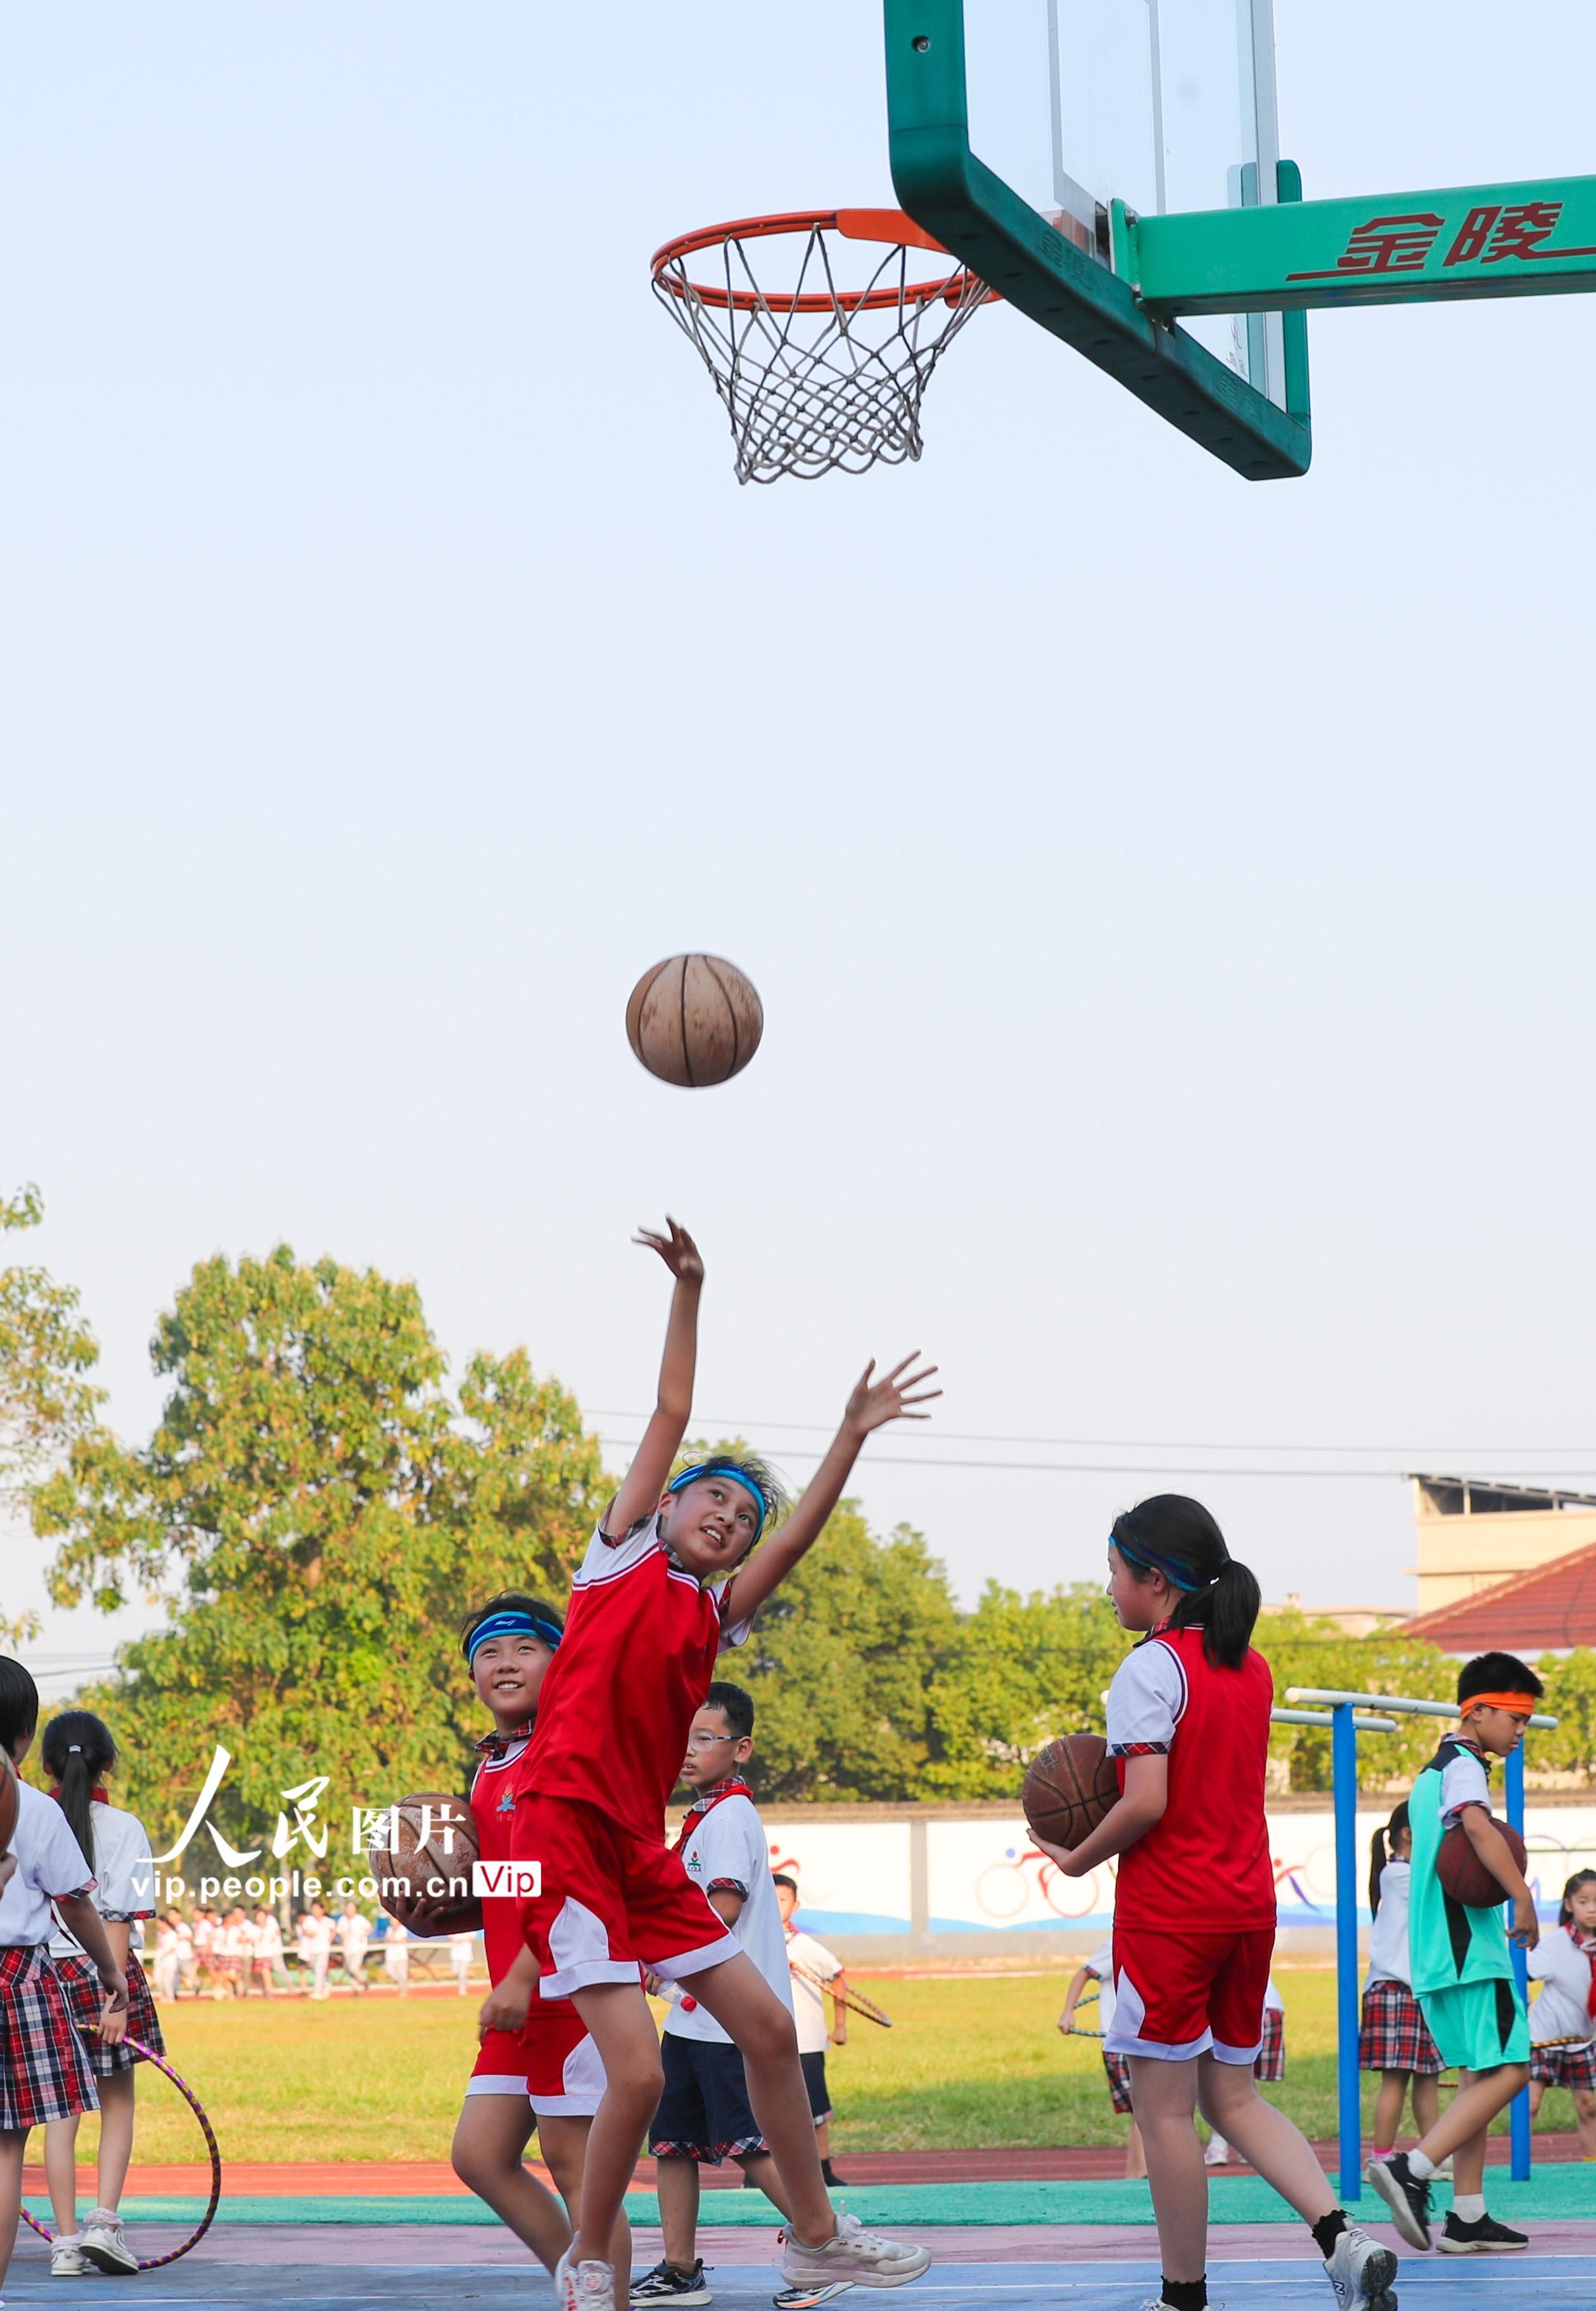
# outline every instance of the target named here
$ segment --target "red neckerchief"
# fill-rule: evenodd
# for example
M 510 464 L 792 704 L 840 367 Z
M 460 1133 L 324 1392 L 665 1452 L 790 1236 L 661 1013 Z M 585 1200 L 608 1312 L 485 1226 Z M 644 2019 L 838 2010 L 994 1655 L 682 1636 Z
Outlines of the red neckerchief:
M 512 1743 L 530 1737 L 536 1720 L 536 1714 L 504 1734 L 496 1731 L 475 1744 L 476 1753 L 497 1761 L 503 1759 Z
M 103 1786 L 97 1786 L 92 1789 L 91 1795 L 92 1802 L 109 1804 L 109 1793 Z M 57 1787 L 50 1792 L 56 1802 L 59 1804 L 63 1801 L 60 1789 Z
M 741 1795 L 752 1799 L 753 1792 L 745 1780 L 734 1775 L 698 1798 L 684 1820 L 672 1850 L 680 1851 L 694 1829 L 708 1813 L 727 1799 Z

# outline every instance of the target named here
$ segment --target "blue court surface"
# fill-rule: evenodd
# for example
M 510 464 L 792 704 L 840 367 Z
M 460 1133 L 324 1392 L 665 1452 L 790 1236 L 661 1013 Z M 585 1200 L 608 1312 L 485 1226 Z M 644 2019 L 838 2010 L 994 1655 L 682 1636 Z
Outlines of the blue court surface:
M 484 2257 L 480 2234 L 433 2235 L 426 2260 L 417 2259 L 413 2236 L 384 2229 L 356 2235 L 303 2229 L 223 2233 L 170 2269 L 142 2275 L 121 2298 L 140 2311 L 202 2305 L 292 2306 L 294 2311 L 363 2311 L 379 2305 L 412 2311 L 449 2311 L 466 2303 L 550 2305 L 553 2287 L 545 2275 L 507 2250 Z M 894 2299 L 931 2311 L 1134 2311 L 1158 2290 L 1158 2266 L 1142 2254 L 1095 2256 L 1070 2245 L 1068 2261 L 1033 2260 L 1049 2244 L 1033 2237 L 1012 2260 L 942 2262 Z M 1596 2258 L 1581 2251 L 1493 2259 L 1403 2258 L 1397 2294 L 1406 2311 L 1518 2311 L 1520 2307 L 1596 2305 Z M 1312 2257 L 1250 2253 L 1253 2241 L 1219 2236 L 1210 2267 L 1211 2300 L 1239 2311 L 1325 2311 L 1332 2300 L 1323 2275 Z M 52 2280 L 41 2243 L 23 2238 L 4 2289 L 5 2308 L 48 2303 L 66 2311 L 104 2306 L 118 2282 L 106 2279 Z M 774 2265 L 731 2260 L 711 2266 L 710 2282 L 722 2311 L 764 2311 L 780 2282 Z M 658 2241 L 639 2237 L 640 2257 L 658 2254 Z

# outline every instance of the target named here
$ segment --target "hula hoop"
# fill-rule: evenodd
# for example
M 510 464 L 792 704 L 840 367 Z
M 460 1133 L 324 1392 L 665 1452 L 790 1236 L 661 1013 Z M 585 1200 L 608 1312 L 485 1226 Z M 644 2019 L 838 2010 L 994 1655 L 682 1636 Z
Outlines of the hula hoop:
M 878 2007 L 850 1985 L 839 1993 L 833 1987 L 833 1980 L 818 1976 L 802 1965 L 789 1959 L 789 1972 L 831 1995 L 834 2002 L 883 2027 L 893 2028 L 891 2019 Z
M 208 2117 L 194 2092 L 170 2063 L 144 2043 L 129 2037 L 121 2041 L 170 2080 L 191 2107 L 202 2131 L 210 2158 L 212 2182 L 208 2203 L 196 2228 L 178 2247 L 158 2257 L 139 2258 L 137 2268 L 142 2272 L 159 2268 L 175 2262 L 195 2247 L 214 2222 L 222 2193 L 222 2170 L 219 2149 Z M 23 2221 L 48 2243 L 53 2243 L 53 2233 L 23 2208 L 20 2210 Z

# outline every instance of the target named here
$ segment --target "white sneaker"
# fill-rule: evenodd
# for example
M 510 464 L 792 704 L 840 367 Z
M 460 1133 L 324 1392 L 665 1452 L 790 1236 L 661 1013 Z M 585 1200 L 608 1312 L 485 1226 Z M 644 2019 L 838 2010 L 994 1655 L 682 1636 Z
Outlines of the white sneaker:
M 782 2275 L 787 2288 L 842 2282 L 873 2288 L 891 2288 L 906 2284 L 922 2274 L 933 2260 L 929 2250 L 886 2238 L 865 2229 L 857 2216 L 840 2210 L 834 2236 L 819 2247 L 805 2247 L 788 2231 L 781 2232 Z
M 1360 2230 L 1350 2228 L 1338 2237 L 1332 2254 L 1323 2264 L 1333 2289 L 1339 2311 L 1397 2311 L 1397 2298 L 1391 2289 L 1398 2271 L 1398 2259 L 1392 2251 L 1379 2245 Z
M 82 2252 L 92 2267 L 111 2275 L 127 2275 L 138 2272 L 138 2260 L 126 2243 L 120 2219 L 108 2211 L 98 2209 L 88 2218 L 81 2240 Z
M 1232 2162 L 1232 2154 L 1229 2145 L 1222 2136 L 1212 2135 L 1204 2150 L 1204 2165 L 1208 2167 L 1220 2167 Z
M 69 2237 L 58 2237 L 52 2243 L 50 2271 L 51 2276 L 80 2276 L 88 2272 L 92 2267 L 82 2252 L 80 2235 L 74 2235 Z
M 1139 2307 L 1139 2311 L 1174 2311 L 1173 2307 L 1162 2295 L 1157 2298 L 1146 2298 Z M 1225 2307 L 1221 2299 L 1209 2296 L 1209 2311 L 1225 2311 Z
M 572 2266 L 568 2252 L 560 2257 L 553 2276 L 558 2311 L 615 2311 L 615 2273 L 613 2264 L 598 2261 L 584 2261 Z

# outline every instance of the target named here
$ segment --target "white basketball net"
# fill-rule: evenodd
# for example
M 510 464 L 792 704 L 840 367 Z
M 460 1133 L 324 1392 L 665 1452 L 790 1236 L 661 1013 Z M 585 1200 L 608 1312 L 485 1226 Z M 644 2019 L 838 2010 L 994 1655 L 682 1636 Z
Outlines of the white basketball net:
M 759 245 L 731 231 L 719 243 L 656 264 L 654 291 L 702 356 L 730 420 L 738 482 L 769 483 L 788 475 L 808 479 L 836 470 L 859 474 L 878 462 L 894 464 L 920 458 L 920 402 L 937 362 L 970 316 L 991 292 L 964 267 L 930 281 L 910 278 L 911 256 L 924 265 L 924 253 L 897 244 L 884 247 L 864 288 L 838 288 L 833 267 L 837 236 L 826 222 L 809 222 L 796 283 L 779 292 L 761 289 L 751 262 Z

